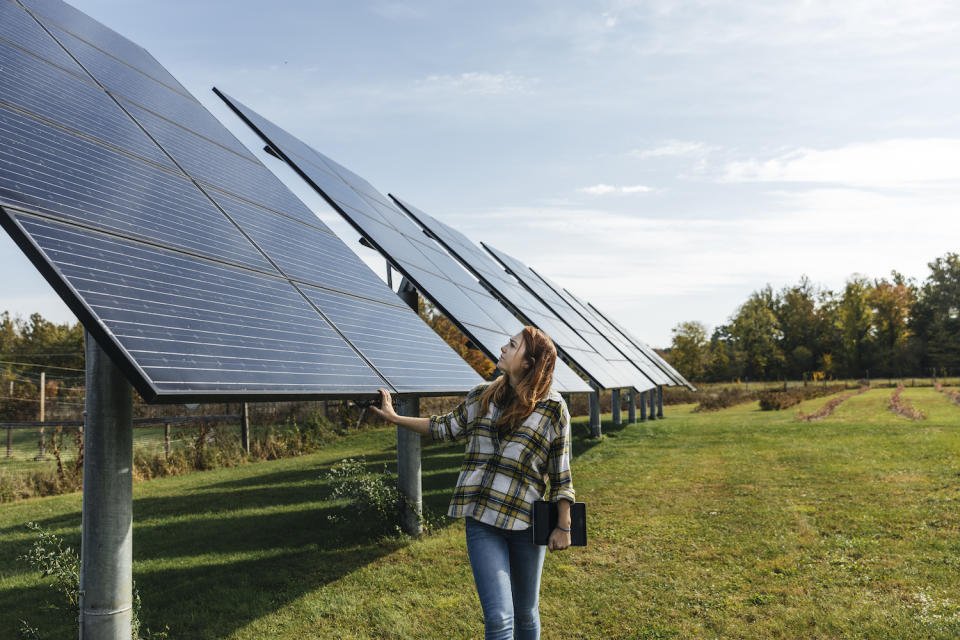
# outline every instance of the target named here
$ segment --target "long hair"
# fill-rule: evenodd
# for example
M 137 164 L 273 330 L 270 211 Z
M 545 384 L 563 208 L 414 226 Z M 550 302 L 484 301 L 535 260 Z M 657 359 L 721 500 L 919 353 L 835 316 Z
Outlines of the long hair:
M 525 326 L 521 334 L 525 348 L 524 360 L 530 365 L 514 387 L 510 385 L 507 375 L 501 375 L 484 390 L 480 398 L 482 415 L 487 414 L 491 400 L 501 411 L 496 424 L 501 439 L 511 431 L 533 412 L 536 403 L 547 397 L 550 389 L 557 355 L 555 346 L 547 334 L 533 326 Z

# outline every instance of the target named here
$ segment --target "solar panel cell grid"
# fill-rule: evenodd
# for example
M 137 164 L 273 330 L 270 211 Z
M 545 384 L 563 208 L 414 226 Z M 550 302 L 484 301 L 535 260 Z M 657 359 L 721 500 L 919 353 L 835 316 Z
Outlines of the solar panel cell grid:
M 378 368 L 400 392 L 415 392 L 425 389 L 454 385 L 468 388 L 476 383 L 476 377 L 460 366 L 453 367 L 447 354 L 449 347 L 434 333 L 431 339 L 414 338 L 417 326 L 423 322 L 410 308 L 392 307 L 388 309 L 370 302 L 306 286 L 305 291 L 309 299 L 315 302 L 343 333 L 368 357 L 377 362 Z
M 16 112 L 0 108 L 0 174 L 4 186 L 0 190 L 4 200 L 55 215 L 59 218 L 270 272 L 273 268 L 218 210 L 185 178 Z
M 34 18 L 11 0 L 2 0 L 0 4 L 0 37 L 45 59 L 67 70 L 79 75 L 85 75 L 82 69 L 77 64 L 46 32 Z
M 371 278 L 369 268 L 333 234 L 305 224 L 219 192 L 211 192 L 212 196 L 262 250 L 268 255 L 287 277 L 302 282 L 354 294 L 394 306 L 402 304 L 395 294 L 379 281 Z
M 264 142 L 276 150 L 311 184 L 328 199 L 351 224 L 383 252 L 387 257 L 431 302 L 445 313 L 473 342 L 493 359 L 497 359 L 500 347 L 514 334 L 522 328 L 522 324 L 488 293 L 453 259 L 426 239 L 419 227 L 414 224 L 386 197 L 363 178 L 312 148 L 232 98 L 217 90 L 221 98 L 260 135 Z M 557 378 L 571 384 L 566 390 L 585 390 L 583 384 L 571 370 Z M 560 362 L 558 369 L 568 369 Z
M 0 77 L 0 222 L 148 400 L 181 401 L 185 398 L 279 398 L 367 393 L 392 384 L 377 371 L 377 358 L 402 377 L 400 388 L 433 394 L 464 391 L 481 379 L 391 292 L 381 280 L 141 48 L 57 0 L 30 1 L 44 17 L 45 30 L 18 5 L 0 0 L 3 21 L 0 31 L 37 56 L 30 56 L 0 38 L 0 67 L 11 69 Z M 356 335 L 369 345 L 371 326 L 403 326 L 406 346 L 422 341 L 426 349 L 407 348 L 400 359 L 395 350 L 371 348 L 371 359 L 365 358 L 288 277 L 337 290 L 320 292 L 353 331 L 357 326 L 343 310 L 343 300 L 363 304 L 367 332 Z M 72 62 L 60 45 L 67 46 L 85 67 Z M 71 68 L 73 76 L 52 62 Z
M 139 363 L 159 394 L 184 388 L 210 392 L 269 391 L 278 386 L 297 391 L 335 391 L 341 388 L 374 390 L 384 383 L 285 280 L 219 265 L 205 260 L 26 215 L 15 217 L 120 345 Z M 149 398 L 152 391 L 140 389 Z
M 97 86 L 5 42 L 0 41 L 0 101 L 80 133 L 170 168 L 175 166 L 135 123 L 124 117 L 119 106 Z
M 173 89 L 188 94 L 178 81 L 143 48 L 66 3 L 56 0 L 21 0 L 26 7 L 50 26 L 56 26 L 69 32 L 90 43 L 96 43 L 97 48 L 145 74 L 149 75 Z

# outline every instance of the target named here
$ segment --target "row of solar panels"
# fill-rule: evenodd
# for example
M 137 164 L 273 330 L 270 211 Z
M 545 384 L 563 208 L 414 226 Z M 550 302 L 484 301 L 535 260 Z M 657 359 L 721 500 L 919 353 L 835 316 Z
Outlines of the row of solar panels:
M 147 401 L 186 401 L 366 395 L 383 386 L 399 393 L 426 395 L 461 392 L 481 382 L 479 376 L 207 110 L 146 51 L 60 0 L 0 0 L 0 222 Z M 555 387 L 568 392 L 688 383 L 663 359 L 600 312 L 506 254 L 488 247 L 489 255 L 458 232 L 397 198 L 384 196 L 363 179 L 224 94 L 216 93 L 375 248 L 490 358 L 525 324 L 536 325 L 552 336 L 562 357 L 555 372 Z

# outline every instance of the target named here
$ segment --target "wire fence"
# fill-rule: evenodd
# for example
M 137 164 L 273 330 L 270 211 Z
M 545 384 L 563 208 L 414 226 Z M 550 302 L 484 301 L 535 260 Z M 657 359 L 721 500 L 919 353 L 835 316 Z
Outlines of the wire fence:
M 23 487 L 25 479 L 49 478 L 53 479 L 79 473 L 83 454 L 83 405 L 70 404 L 70 408 L 54 412 L 67 419 L 25 420 L 0 422 L 0 495 L 0 502 L 16 499 L 16 495 L 5 495 L 4 487 Z M 229 403 L 201 405 L 149 405 L 136 401 L 134 405 L 133 442 L 135 461 L 166 459 L 185 449 L 203 448 L 206 444 L 239 449 L 241 441 L 241 403 Z M 271 436 L 300 430 L 305 425 L 322 425 L 332 433 L 341 432 L 360 426 L 360 421 L 370 417 L 362 407 L 348 401 L 301 401 L 297 402 L 247 403 L 250 442 L 266 441 Z

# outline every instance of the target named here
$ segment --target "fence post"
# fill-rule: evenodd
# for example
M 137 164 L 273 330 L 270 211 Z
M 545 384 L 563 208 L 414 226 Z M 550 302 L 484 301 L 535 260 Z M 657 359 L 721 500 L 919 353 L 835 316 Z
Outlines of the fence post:
M 611 400 L 612 422 L 615 425 L 621 425 L 621 414 L 620 389 L 613 389 L 611 392 Z
M 250 424 L 248 403 L 245 402 L 241 404 L 241 444 L 245 452 L 248 454 L 250 453 Z
M 6 457 L 11 459 L 12 455 L 12 428 L 7 426 L 7 442 Z
M 130 384 L 89 333 L 85 333 L 86 365 L 86 401 L 82 512 L 81 562 L 79 581 L 79 637 L 91 640 L 130 638 L 132 631 L 132 462 L 133 455 L 132 392 Z
M 635 389 L 631 388 L 628 393 L 629 402 L 628 411 L 628 424 L 634 424 L 637 422 L 636 407 L 636 393 Z
M 171 451 L 170 434 L 170 423 L 164 423 L 164 433 L 165 455 L 165 459 L 169 459 Z
M 45 370 L 40 375 L 39 404 L 39 420 L 41 423 L 45 422 Z M 43 459 L 45 455 L 46 440 L 45 433 L 45 428 L 42 423 L 40 429 L 39 448 L 38 459 Z

